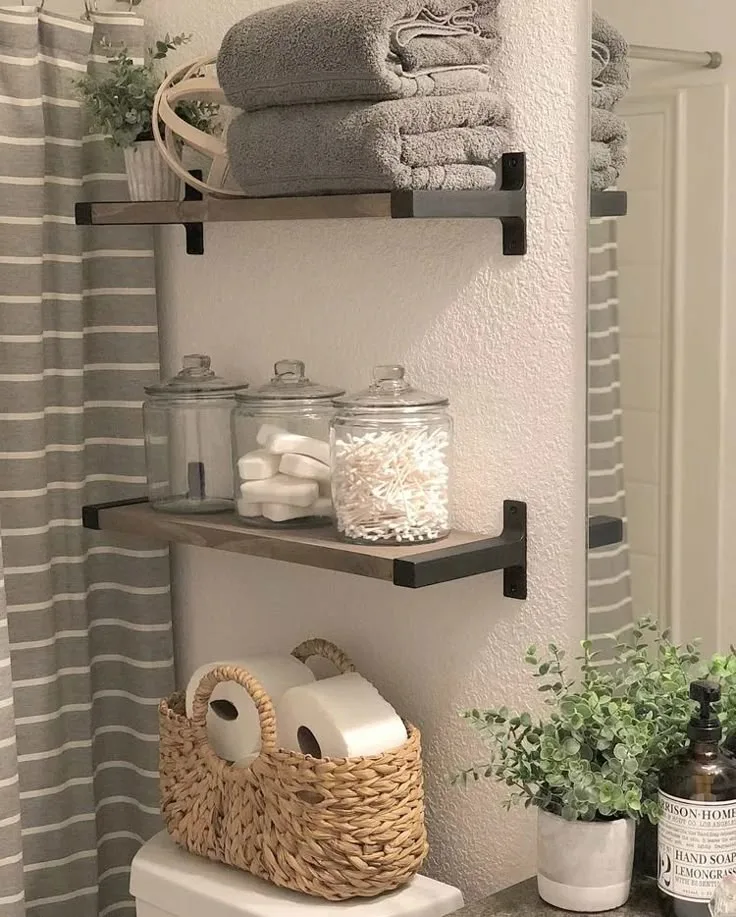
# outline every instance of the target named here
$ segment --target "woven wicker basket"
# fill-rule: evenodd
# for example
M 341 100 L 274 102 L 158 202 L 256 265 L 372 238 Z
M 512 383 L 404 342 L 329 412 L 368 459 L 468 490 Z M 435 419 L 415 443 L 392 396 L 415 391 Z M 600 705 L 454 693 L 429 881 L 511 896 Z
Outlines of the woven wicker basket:
M 276 747 L 275 713 L 271 700 L 257 681 L 241 668 L 222 666 L 204 676 L 195 694 L 192 720 L 186 717 L 183 693 L 161 702 L 159 710 L 162 813 L 169 832 L 176 842 L 193 853 L 238 867 L 277 885 L 330 900 L 375 896 L 403 885 L 418 871 L 428 851 L 424 819 L 422 767 L 419 730 L 407 723 L 408 739 L 399 749 L 379 755 L 354 758 L 315 758 Z M 262 745 L 260 754 L 249 768 L 236 768 L 217 756 L 208 743 L 205 722 L 209 699 L 216 684 L 233 680 L 249 691 L 259 715 Z M 303 661 L 317 654 L 332 661 L 342 673 L 355 670 L 352 664 L 338 648 L 324 640 L 311 640 L 299 646 L 292 655 Z

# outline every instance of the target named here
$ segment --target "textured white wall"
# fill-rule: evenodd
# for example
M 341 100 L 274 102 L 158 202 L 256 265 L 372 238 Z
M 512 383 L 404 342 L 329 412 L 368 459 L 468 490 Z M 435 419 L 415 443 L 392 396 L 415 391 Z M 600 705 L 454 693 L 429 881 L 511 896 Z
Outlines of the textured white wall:
M 585 317 L 588 36 L 586 0 L 537 0 L 520 4 L 505 2 L 503 84 L 517 109 L 518 147 L 529 152 L 530 255 L 523 260 L 500 256 L 500 228 L 490 221 L 419 224 L 347 221 L 207 227 L 205 257 L 186 257 L 182 229 L 163 231 L 159 258 L 164 357 L 170 371 L 183 353 L 199 350 L 212 354 L 218 373 L 258 380 L 267 378 L 275 358 L 304 357 L 312 378 L 362 387 L 374 362 L 402 361 L 420 386 L 449 394 L 457 423 L 456 522 L 461 526 L 497 532 L 504 496 L 529 501 L 530 541 L 529 602 L 503 600 L 499 574 L 413 593 L 357 578 L 195 549 L 179 550 L 176 557 L 177 629 L 181 676 L 201 662 L 246 651 L 285 650 L 308 635 L 324 635 L 343 645 L 392 702 L 423 729 L 432 849 L 429 872 L 461 886 L 470 899 L 533 873 L 533 822 L 519 813 L 506 814 L 499 805 L 503 793 L 487 785 L 464 794 L 449 787 L 449 776 L 461 766 L 484 757 L 482 747 L 457 719 L 457 709 L 474 704 L 527 703 L 532 692 L 520 657 L 528 643 L 552 638 L 568 643 L 584 633 L 585 439 Z M 196 33 L 198 48 L 215 49 L 230 23 L 265 4 L 247 0 L 145 0 L 142 10 L 160 31 Z

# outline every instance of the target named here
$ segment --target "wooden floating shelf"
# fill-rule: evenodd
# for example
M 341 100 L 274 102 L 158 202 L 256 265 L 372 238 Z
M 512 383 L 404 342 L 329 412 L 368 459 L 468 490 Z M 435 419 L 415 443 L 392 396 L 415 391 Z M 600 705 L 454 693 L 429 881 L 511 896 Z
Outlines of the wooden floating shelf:
M 500 536 L 491 539 L 487 535 L 455 532 L 441 542 L 425 545 L 377 547 L 350 544 L 340 540 L 331 528 L 281 530 L 246 527 L 239 523 L 234 513 L 210 515 L 172 515 L 153 510 L 147 501 L 138 500 L 106 504 L 97 504 L 84 507 L 83 520 L 85 527 L 283 561 L 383 580 L 403 587 L 418 588 L 498 570 L 504 570 L 504 595 L 519 599 L 526 599 L 526 504 L 518 501 L 504 501 L 504 530 Z
M 395 191 L 382 193 L 291 197 L 223 199 L 208 196 L 200 200 L 111 202 L 77 202 L 75 213 L 77 225 L 160 225 L 171 224 L 335 219 L 479 219 L 515 217 L 519 191 L 494 191 Z
M 504 154 L 501 159 L 501 182 L 499 188 L 475 191 L 406 191 L 308 196 L 225 199 L 202 195 L 187 185 L 184 201 L 166 201 L 78 202 L 75 207 L 75 220 L 78 225 L 183 225 L 186 231 L 188 254 L 202 254 L 204 250 L 203 226 L 207 223 L 347 219 L 499 219 L 503 230 L 503 254 L 508 255 L 524 255 L 527 251 L 526 155 L 520 152 Z M 590 192 L 590 217 L 621 216 L 627 214 L 627 193 L 619 191 Z
M 621 191 L 592 191 L 590 197 L 590 218 L 597 218 L 623 216 L 627 215 L 628 209 L 628 197 L 627 192 Z
M 202 195 L 187 186 L 186 199 L 181 201 L 81 202 L 76 204 L 75 217 L 77 225 L 156 225 L 183 224 L 187 230 L 187 251 L 191 254 L 202 254 L 201 227 L 206 223 L 332 219 L 499 219 L 503 228 L 503 252 L 507 255 L 524 255 L 527 247 L 526 158 L 524 153 L 507 153 L 501 159 L 501 181 L 499 189 L 458 191 L 393 191 L 377 193 L 282 197 L 224 199 Z
M 206 223 L 336 219 L 440 219 L 458 219 L 513 218 L 517 209 L 519 191 L 395 191 L 381 193 L 301 197 L 226 199 L 207 197 L 201 200 L 112 202 L 80 202 L 76 204 L 75 216 L 77 225 L 170 225 Z M 627 192 L 591 192 L 590 217 L 622 216 L 627 214 Z
M 511 598 L 527 599 L 527 506 L 521 501 L 504 500 L 504 522 L 502 534 L 491 539 L 486 534 L 455 532 L 441 542 L 426 545 L 390 546 L 355 545 L 341 541 L 330 527 L 311 529 L 273 529 L 245 527 L 232 512 L 212 515 L 176 515 L 155 511 L 145 499 L 84 506 L 83 521 L 85 527 L 270 559 L 379 579 L 407 588 L 418 588 L 500 570 L 504 570 L 504 595 Z M 589 520 L 589 549 L 620 543 L 623 537 L 622 519 L 600 516 Z

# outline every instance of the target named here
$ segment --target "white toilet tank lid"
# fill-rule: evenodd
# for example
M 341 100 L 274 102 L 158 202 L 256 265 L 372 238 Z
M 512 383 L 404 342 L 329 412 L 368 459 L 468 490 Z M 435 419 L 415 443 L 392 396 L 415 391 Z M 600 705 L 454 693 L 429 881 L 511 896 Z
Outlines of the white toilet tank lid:
M 422 876 L 417 876 L 401 889 L 372 899 L 355 899 L 344 902 L 330 902 L 282 889 L 234 868 L 194 856 L 175 845 L 166 832 L 162 832 L 145 844 L 132 862 L 130 890 L 138 905 L 145 903 L 172 917 L 445 917 L 463 906 L 462 894 L 458 889 Z

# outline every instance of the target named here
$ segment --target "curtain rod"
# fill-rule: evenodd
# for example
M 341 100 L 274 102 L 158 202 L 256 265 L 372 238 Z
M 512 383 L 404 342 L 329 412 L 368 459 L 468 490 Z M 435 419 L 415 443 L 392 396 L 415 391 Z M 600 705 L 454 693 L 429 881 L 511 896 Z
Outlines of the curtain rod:
M 633 59 L 687 64 L 702 67 L 708 69 L 717 69 L 721 67 L 723 62 L 723 55 L 717 51 L 698 52 L 663 48 L 641 45 L 631 45 L 629 49 L 629 56 Z

